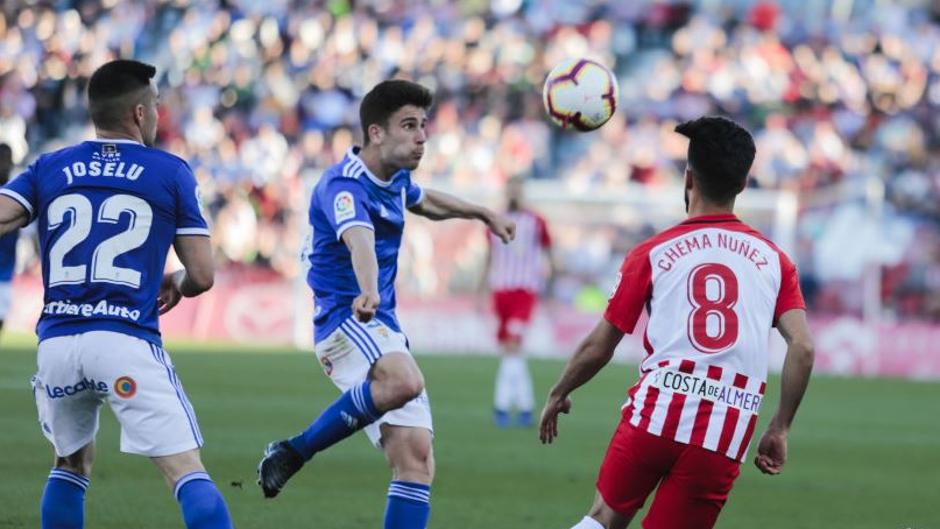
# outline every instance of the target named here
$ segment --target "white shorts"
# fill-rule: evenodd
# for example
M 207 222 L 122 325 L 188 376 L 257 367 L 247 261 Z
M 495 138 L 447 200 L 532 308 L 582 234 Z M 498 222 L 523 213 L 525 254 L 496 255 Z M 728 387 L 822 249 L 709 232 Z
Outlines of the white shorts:
M 325 372 L 339 389 L 344 392 L 367 379 L 372 366 L 382 355 L 395 352 L 410 354 L 405 335 L 395 331 L 376 319 L 364 324 L 357 321 L 354 317 L 350 317 L 338 328 L 324 340 L 315 345 L 315 352 Z M 363 429 L 370 440 L 376 447 L 381 449 L 381 424 L 387 424 L 428 429 L 433 435 L 433 427 L 429 399 L 426 391 L 400 408 L 386 413 L 375 422 Z
M 121 426 L 121 451 L 153 457 L 173 455 L 201 447 L 203 442 L 192 406 L 186 396 L 169 356 L 157 346 L 136 337 L 110 331 L 95 331 L 76 335 L 48 338 L 38 345 L 38 371 L 33 378 L 33 387 L 42 431 L 54 446 L 59 458 L 71 455 L 94 439 L 99 425 L 99 408 L 107 400 Z
M 12 282 L 0 282 L 0 322 L 4 321 L 7 317 L 11 308 L 12 290 Z

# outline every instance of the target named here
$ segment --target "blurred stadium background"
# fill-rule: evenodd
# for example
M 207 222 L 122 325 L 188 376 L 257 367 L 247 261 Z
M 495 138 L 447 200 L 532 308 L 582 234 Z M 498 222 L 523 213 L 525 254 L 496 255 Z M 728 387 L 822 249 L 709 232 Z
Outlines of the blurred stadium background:
M 549 219 L 561 275 L 525 346 L 533 355 L 564 358 L 599 315 L 624 254 L 638 241 L 683 218 L 680 183 L 686 144 L 671 131 L 677 122 L 704 114 L 728 115 L 752 129 L 759 149 L 751 186 L 739 202 L 739 215 L 778 241 L 798 264 L 817 342 L 819 374 L 893 379 L 820 378 L 808 395 L 806 424 L 798 418 L 791 475 L 769 482 L 747 470 L 719 527 L 940 527 L 940 513 L 925 491 L 940 489 L 940 403 L 940 98 L 940 2 L 909 0 L 647 1 L 471 0 L 461 2 L 176 0 L 0 1 L 0 140 L 10 144 L 20 167 L 39 154 L 91 136 L 82 89 L 95 66 L 115 57 L 133 57 L 158 66 L 162 96 L 159 146 L 191 161 L 211 219 L 220 272 L 212 292 L 183 304 L 161 321 L 211 443 L 206 458 L 246 488 L 233 508 L 252 527 L 281 527 L 322 516 L 334 527 L 377 526 L 381 507 L 366 500 L 356 520 L 341 516 L 356 482 L 381 497 L 381 456 L 354 442 L 325 463 L 323 478 L 307 477 L 313 501 L 297 490 L 284 508 L 260 503 L 251 484 L 257 449 L 275 432 L 289 431 L 333 397 L 332 388 L 311 357 L 279 356 L 274 351 L 309 349 L 311 306 L 299 258 L 306 234 L 307 196 L 320 174 L 358 140 L 358 99 L 381 79 L 399 75 L 424 83 L 436 92 L 429 145 L 416 181 L 500 207 L 503 182 L 518 174 L 527 177 L 529 202 Z M 495 354 L 492 323 L 476 298 L 486 245 L 480 227 L 457 221 L 434 224 L 411 217 L 400 268 L 401 319 L 416 351 L 454 357 L 425 359 L 439 427 L 440 486 L 435 491 L 435 525 L 462 527 L 567 526 L 588 506 L 597 462 L 616 420 L 616 408 L 634 371 L 613 367 L 570 422 L 573 440 L 542 455 L 530 433 L 488 431 L 491 359 L 467 356 Z M 0 347 L 10 365 L 0 380 L 5 431 L 0 434 L 4 469 L 35 477 L 28 489 L 0 485 L 0 527 L 31 527 L 48 455 L 35 424 L 27 384 L 32 352 L 28 336 L 41 308 L 41 278 L 29 229 L 21 239 L 13 306 Z M 541 81 L 553 64 L 570 56 L 594 56 L 614 69 L 622 94 L 616 117 L 594 134 L 567 133 L 552 127 L 541 112 Z M 140 495 L 127 505 L 92 504 L 100 527 L 123 526 L 112 520 L 153 507 L 153 528 L 176 524 L 171 504 Z M 141 463 L 103 454 L 99 469 L 113 469 L 111 489 L 120 492 L 123 473 L 164 500 L 158 481 Z M 540 394 L 561 367 L 555 358 L 536 364 Z M 248 416 L 270 426 L 241 437 L 232 423 Z M 522 503 L 514 506 L 485 485 L 498 477 Z M 618 355 L 626 363 L 640 358 L 641 345 L 628 337 Z M 559 480 L 548 496 L 532 491 L 542 471 Z M 479 435 L 488 450 L 461 445 L 461 435 Z M 334 490 L 322 484 L 346 471 Z M 279 358 L 272 373 L 261 360 Z M 222 401 L 223 390 L 243 395 Z

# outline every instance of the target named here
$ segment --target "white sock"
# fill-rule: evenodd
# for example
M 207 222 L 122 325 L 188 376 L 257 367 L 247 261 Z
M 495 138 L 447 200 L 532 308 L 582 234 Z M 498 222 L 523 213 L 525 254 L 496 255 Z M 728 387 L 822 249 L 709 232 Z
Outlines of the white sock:
M 585 516 L 580 522 L 570 529 L 605 529 L 604 526 L 589 516 Z
M 513 399 L 513 389 L 514 383 L 512 375 L 511 362 L 508 361 L 510 357 L 503 356 L 498 369 L 495 382 L 494 399 L 494 408 L 501 411 L 510 411 Z
M 514 403 L 517 410 L 528 412 L 532 412 L 535 404 L 534 399 L 532 380 L 525 357 L 520 355 L 513 358 L 512 368 L 514 396 Z

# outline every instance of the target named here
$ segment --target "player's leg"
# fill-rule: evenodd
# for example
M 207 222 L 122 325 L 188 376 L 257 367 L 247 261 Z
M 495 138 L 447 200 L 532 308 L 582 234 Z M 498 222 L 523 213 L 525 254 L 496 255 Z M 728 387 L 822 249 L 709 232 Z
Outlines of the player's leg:
M 625 529 L 629 524 L 635 514 L 634 511 L 625 515 L 617 512 L 607 504 L 599 492 L 595 495 L 595 500 L 588 514 L 581 521 L 574 525 L 571 529 Z
M 269 444 L 259 467 L 259 482 L 267 498 L 276 496 L 289 478 L 317 453 L 330 447 L 373 423 L 388 411 L 400 408 L 423 392 L 424 384 L 423 375 L 408 352 L 405 338 L 376 320 L 364 325 L 350 318 L 328 338 L 316 347 L 317 354 L 332 380 L 344 392 L 314 422 L 298 435 L 288 440 Z
M 192 529 L 229 529 L 233 527 L 225 501 L 203 466 L 198 448 L 178 454 L 151 458 L 164 477 L 180 506 L 186 527 Z
M 626 527 L 662 478 L 668 474 L 682 447 L 673 441 L 663 439 L 635 428 L 625 418 L 620 423 L 611 440 L 597 479 L 597 497 L 587 516 L 572 529 L 622 529 Z
M 534 425 L 533 410 L 535 403 L 532 380 L 522 346 L 536 302 L 536 297 L 534 293 L 524 290 L 513 291 L 512 315 L 508 323 L 509 345 L 503 360 L 510 374 L 512 397 L 512 402 L 517 412 L 517 425 L 527 427 Z
M 316 421 L 302 433 L 288 441 L 305 460 L 309 460 L 315 454 L 333 445 L 372 423 L 388 411 L 402 407 L 409 401 L 421 394 L 424 387 L 423 375 L 411 356 L 403 352 L 393 352 L 382 355 L 373 365 L 369 378 L 348 390 L 319 416 Z
M 77 451 L 64 457 L 56 455 L 54 466 L 48 477 L 41 500 L 41 528 L 46 529 L 75 529 L 84 527 L 84 503 L 86 491 L 89 484 L 95 449 L 93 440 Z
M 724 455 L 695 446 L 687 446 L 668 475 L 664 478 L 657 491 L 649 511 L 643 522 L 645 529 L 709 529 L 713 527 L 740 472 L 740 464 Z
M 434 473 L 434 463 L 431 431 L 422 427 L 400 426 L 383 423 L 380 428 L 382 447 L 393 473 L 388 492 L 384 529 L 426 529 L 430 514 L 430 491 Z
M 94 439 L 98 429 L 98 419 L 101 397 L 107 390 L 107 384 L 83 377 L 80 362 L 79 336 L 65 336 L 44 340 L 39 344 L 37 356 L 38 369 L 32 381 L 39 419 L 43 434 L 54 446 L 56 458 L 45 487 L 41 501 L 41 525 L 43 529 L 77 529 L 83 527 L 85 493 L 90 481 L 91 468 L 94 456 Z
M 501 359 L 496 375 L 494 387 L 494 423 L 501 428 L 509 426 L 509 415 L 511 410 L 514 390 L 511 370 L 507 361 L 507 356 L 514 348 L 508 327 L 509 319 L 509 305 L 506 291 L 494 291 L 492 300 L 494 312 L 498 323 L 496 339 L 500 349 Z
M 182 516 L 188 529 L 230 529 L 232 524 L 225 500 L 206 472 L 199 458 L 199 449 L 203 442 L 195 414 L 169 356 L 162 348 L 135 337 L 113 332 L 91 332 L 83 335 L 83 365 L 86 372 L 98 379 L 113 381 L 108 401 L 121 426 L 121 451 L 151 458 L 162 473 L 180 506 Z

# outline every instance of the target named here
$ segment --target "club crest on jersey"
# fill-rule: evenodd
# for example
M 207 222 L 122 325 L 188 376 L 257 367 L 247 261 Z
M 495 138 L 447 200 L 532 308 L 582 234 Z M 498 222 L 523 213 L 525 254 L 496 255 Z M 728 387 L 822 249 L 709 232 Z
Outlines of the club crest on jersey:
M 127 399 L 131 398 L 136 394 L 137 388 L 136 380 L 128 376 L 122 376 L 115 380 L 113 385 L 115 394 L 122 398 Z
M 332 361 L 328 357 L 324 357 L 320 359 L 320 361 L 323 367 L 324 371 L 327 376 L 331 376 L 333 372 L 334 368 Z
M 355 208 L 355 204 L 351 193 L 347 191 L 339 192 L 335 197 L 333 206 L 335 219 L 336 224 L 354 218 L 356 213 Z

